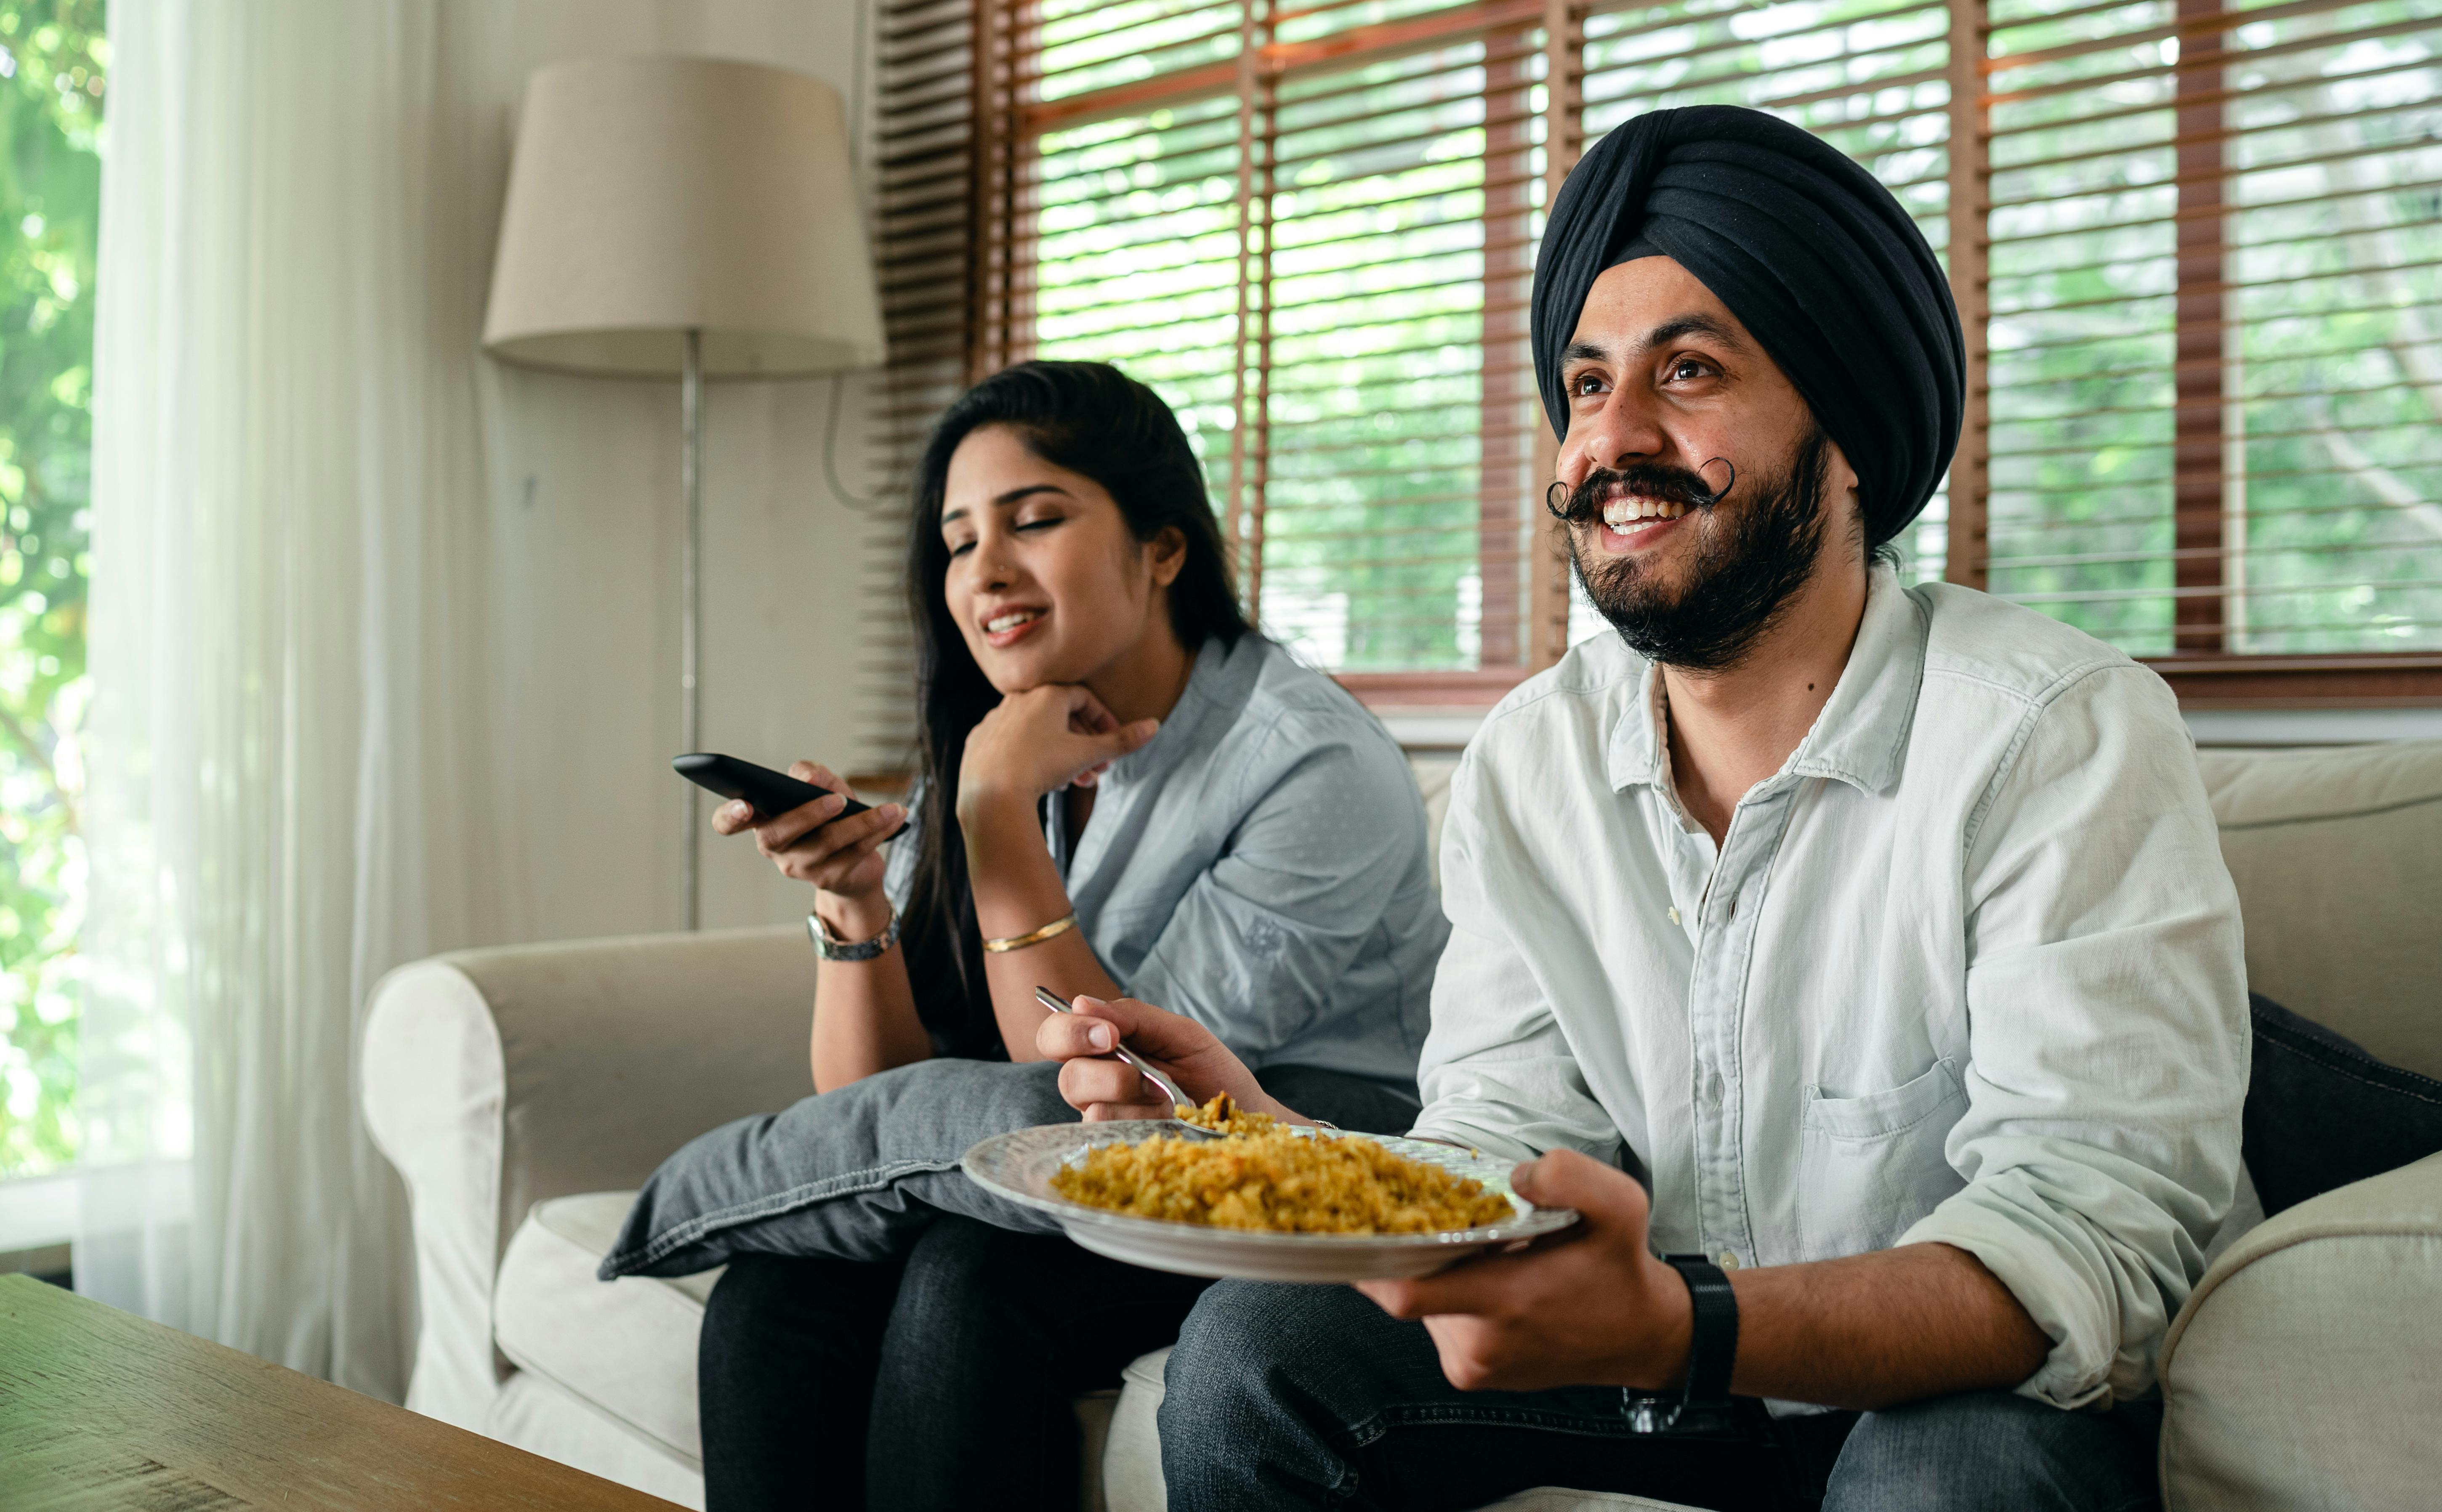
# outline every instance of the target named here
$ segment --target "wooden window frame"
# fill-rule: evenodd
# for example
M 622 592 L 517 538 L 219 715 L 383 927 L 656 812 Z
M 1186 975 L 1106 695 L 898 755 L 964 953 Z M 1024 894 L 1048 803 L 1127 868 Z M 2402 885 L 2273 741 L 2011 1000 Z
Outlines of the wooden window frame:
M 1245 6 L 1238 56 L 1066 100 L 1039 103 L 1022 99 L 1021 59 L 1030 50 L 1026 0 L 974 0 L 972 190 L 966 319 L 969 381 L 1030 355 L 1032 271 L 1010 230 L 1023 208 L 1025 155 L 1045 131 L 1183 100 L 1235 94 L 1241 106 L 1238 407 L 1262 409 L 1259 373 L 1246 356 L 1269 317 L 1268 228 L 1250 207 L 1267 201 L 1271 92 L 1284 72 L 1326 62 L 1346 66 L 1458 41 L 1545 32 L 1545 206 L 1581 152 L 1584 22 L 1590 14 L 1635 8 L 1630 0 L 1480 0 L 1297 43 L 1274 40 L 1278 21 L 1298 14 L 1273 0 Z M 2223 599 L 2193 591 L 2221 586 L 2221 371 L 2180 369 L 2174 444 L 2174 588 L 2191 591 L 2175 601 L 2174 654 L 2141 659 L 2169 683 L 2184 707 L 2202 709 L 2353 708 L 2442 705 L 2442 651 L 2253 655 L 2224 651 Z M 1986 588 L 1988 458 L 1986 245 L 1991 144 L 1987 0 L 1949 0 L 1949 274 L 1966 335 L 1967 391 L 1962 433 L 1950 475 L 1946 580 Z M 1541 523 L 1524 593 L 1487 589 L 1486 609 L 1508 602 L 1507 631 L 1485 623 L 1484 646 L 1518 661 L 1473 670 L 1341 673 L 1338 679 L 1372 707 L 1388 711 L 1480 711 L 1566 652 L 1570 584 L 1565 535 Z M 2175 354 L 2218 355 L 2224 221 L 2180 218 Z M 1262 572 L 1261 512 L 1248 502 L 1264 486 L 1264 447 L 1242 422 L 1231 438 L 1224 522 L 1250 584 Z M 2177 0 L 2177 29 L 2192 59 L 2219 55 L 2225 0 Z M 2181 207 L 2222 191 L 2216 142 L 2179 149 Z M 2191 137 L 2189 114 L 2216 108 L 2220 84 L 2201 62 L 2180 68 L 2181 137 Z M 1495 499 L 1488 464 L 1480 512 L 1485 541 L 1513 540 L 1526 500 Z M 1547 426 L 1534 427 L 1536 476 L 1557 470 L 1557 445 Z M 1509 197 L 1486 196 L 1485 221 L 1531 213 L 1522 189 Z M 1486 263 L 1485 284 L 1520 282 L 1520 270 Z M 1522 131 L 1517 142 L 1486 142 L 1486 154 L 1528 151 Z M 1487 90 L 1527 88 L 1522 75 L 1487 80 Z M 1486 410 L 1514 398 L 1487 382 Z

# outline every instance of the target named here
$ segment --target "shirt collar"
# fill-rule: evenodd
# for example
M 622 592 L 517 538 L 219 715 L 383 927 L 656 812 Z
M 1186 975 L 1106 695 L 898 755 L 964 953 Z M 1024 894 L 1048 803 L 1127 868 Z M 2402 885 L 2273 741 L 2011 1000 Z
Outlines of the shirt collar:
M 1196 651 L 1189 679 L 1175 705 L 1148 743 L 1111 763 L 1110 774 L 1125 780 L 1141 780 L 1166 769 L 1183 753 L 1201 743 L 1192 732 L 1220 704 L 1220 684 L 1226 680 L 1233 647 L 1225 645 L 1219 636 L 1209 636 Z M 1241 645 L 1252 639 L 1252 635 L 1242 635 Z
M 1638 785 L 1662 787 L 1662 744 L 1660 736 L 1664 716 L 1660 701 L 1663 690 L 1659 665 L 1647 661 L 1637 685 L 1637 696 L 1614 726 L 1607 754 L 1608 775 L 1615 792 Z
M 1897 778 L 1922 684 L 1927 630 L 1923 608 L 1900 586 L 1890 566 L 1877 562 L 1869 572 L 1868 597 L 1855 642 L 1832 695 L 1813 725 L 1781 770 L 1784 775 L 1832 777 L 1869 792 L 1882 791 Z M 1637 785 L 1661 786 L 1664 769 L 1662 682 L 1658 665 L 1647 664 L 1636 699 L 1614 726 L 1607 753 L 1607 774 L 1615 791 Z

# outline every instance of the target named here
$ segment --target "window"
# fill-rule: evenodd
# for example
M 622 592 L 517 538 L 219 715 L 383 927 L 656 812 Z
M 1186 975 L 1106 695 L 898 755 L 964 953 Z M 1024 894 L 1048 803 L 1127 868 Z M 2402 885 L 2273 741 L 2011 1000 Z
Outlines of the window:
M 1296 11 L 1048 0 L 1011 54 L 1019 82 L 1016 212 L 1010 221 L 1007 354 L 1107 359 L 1153 384 L 1175 405 L 1202 453 L 1248 601 L 1266 627 L 1318 665 L 1356 675 L 1523 670 L 1536 531 L 1533 383 L 1525 348 L 1525 297 L 1543 190 L 1542 33 L 1516 5 L 1504 25 L 1452 27 L 1438 9 L 1343 3 Z
M 2434 685 L 2413 660 L 2384 667 L 2378 653 L 2442 648 L 2442 454 L 2433 440 L 2442 414 L 2442 16 L 2409 0 L 2235 5 L 2196 0 L 2069 7 L 1994 0 L 1986 74 L 1991 209 L 1981 260 L 1989 289 L 1990 445 L 1972 459 L 1989 491 L 1982 545 L 1961 574 L 2161 662 L 2190 696 L 2213 697 L 2215 683 L 2343 652 L 2337 666 L 2376 697 Z
M 1664 4 L 1403 0 L 958 0 L 973 5 L 966 261 L 956 288 L 969 377 L 1029 355 L 1106 358 L 1154 384 L 1189 427 L 1262 623 L 1378 703 L 1480 703 L 1599 625 L 1569 609 L 1567 577 L 1539 502 L 1553 464 L 1525 347 L 1525 304 L 1543 205 L 1584 142 L 1647 108 L 1720 100 L 1772 110 L 1832 140 L 1889 185 L 1950 263 L 1971 344 L 1970 422 L 1947 488 L 1899 544 L 1905 573 L 1984 585 L 2155 659 L 2188 699 L 2410 701 L 2442 698 L 2441 262 L 2431 251 L 2442 208 L 2442 21 L 2417 0 L 1671 0 Z M 953 285 L 935 281 L 916 301 L 947 308 Z
M 8 148 L 0 183 L 0 1178 L 37 1175 L 73 1160 L 79 1141 L 72 1108 L 78 1020 L 75 944 L 82 910 L 82 866 L 78 817 L 83 784 L 76 741 L 87 698 L 83 631 L 90 434 L 89 400 L 99 175 L 98 138 L 106 49 L 100 4 L 0 7 L 0 114 Z

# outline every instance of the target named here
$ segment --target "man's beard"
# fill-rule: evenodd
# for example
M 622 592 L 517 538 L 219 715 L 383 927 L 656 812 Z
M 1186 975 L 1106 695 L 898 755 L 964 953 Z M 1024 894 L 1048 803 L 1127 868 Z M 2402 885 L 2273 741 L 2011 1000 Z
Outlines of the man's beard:
M 1744 506 L 1723 515 L 1720 500 L 1700 475 L 1684 469 L 1648 465 L 1593 473 L 1556 513 L 1574 525 L 1600 521 L 1603 500 L 1617 491 L 1687 506 L 1687 524 L 1699 532 L 1693 552 L 1686 555 L 1685 586 L 1675 593 L 1635 558 L 1603 556 L 1588 542 L 1572 539 L 1573 563 L 1591 601 L 1634 651 L 1655 662 L 1694 672 L 1718 672 L 1737 665 L 1784 613 L 1790 601 L 1811 576 L 1824 545 L 1824 489 L 1830 441 L 1818 427 L 1811 427 L 1778 478 L 1760 480 Z

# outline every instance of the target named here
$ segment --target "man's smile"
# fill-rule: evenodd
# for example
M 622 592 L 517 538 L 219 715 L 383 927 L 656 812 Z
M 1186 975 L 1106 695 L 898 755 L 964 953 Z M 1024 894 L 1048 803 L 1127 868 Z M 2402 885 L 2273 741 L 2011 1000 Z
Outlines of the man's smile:
M 1608 501 L 1603 507 L 1599 544 L 1608 553 L 1621 553 L 1643 550 L 1654 545 L 1674 530 L 1677 522 L 1688 513 L 1688 506 L 1683 503 L 1633 495 L 1623 495 Z

